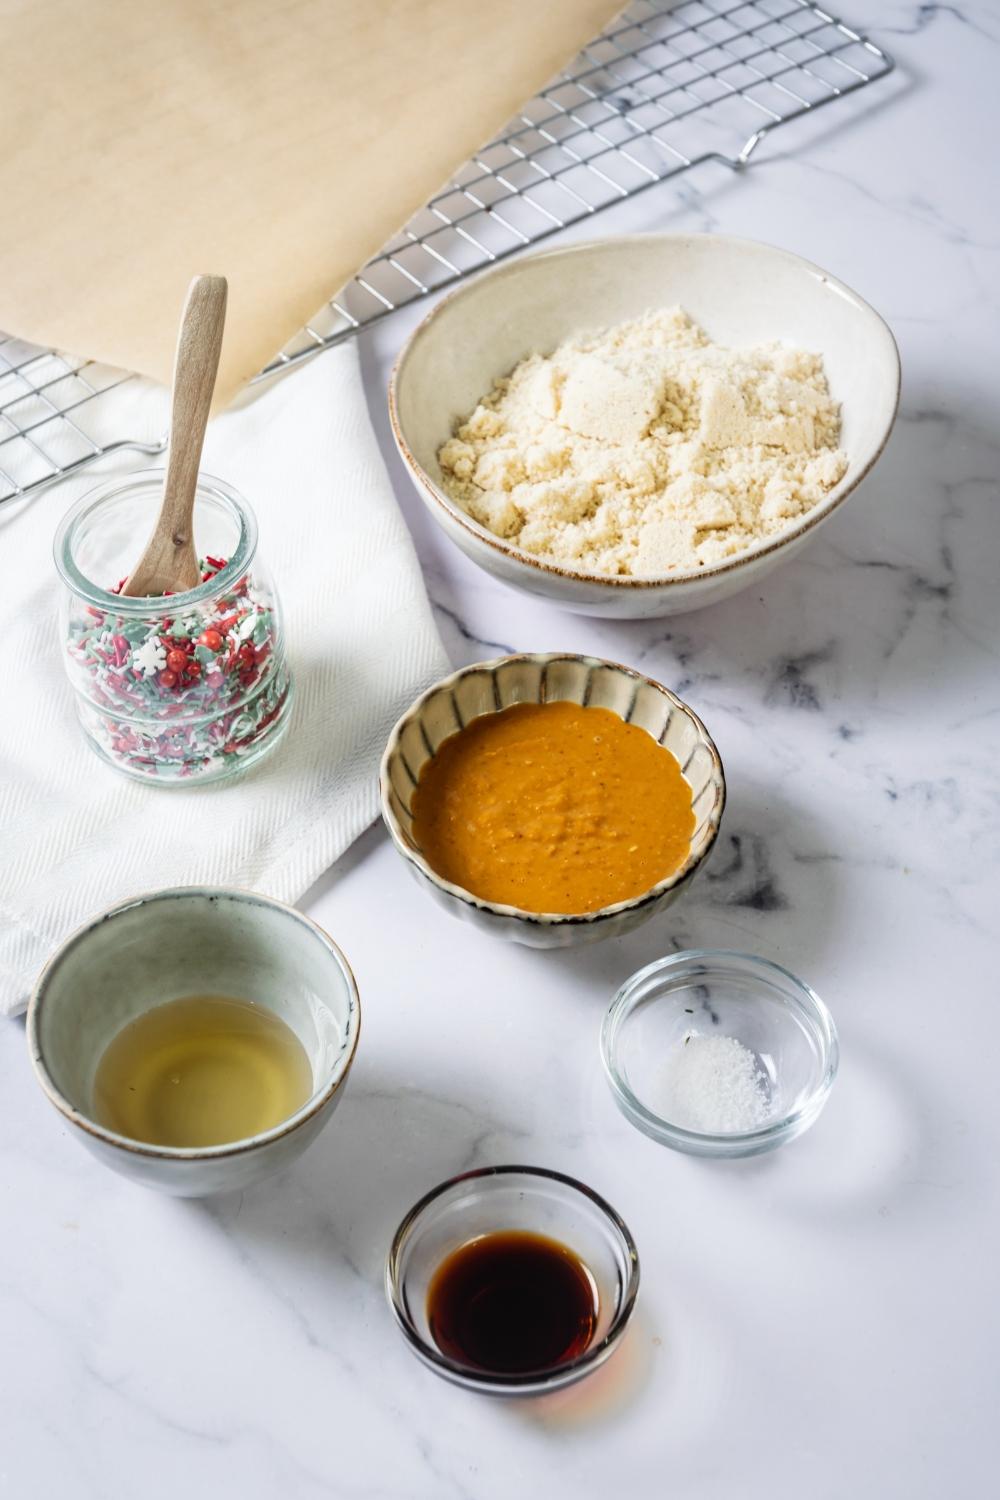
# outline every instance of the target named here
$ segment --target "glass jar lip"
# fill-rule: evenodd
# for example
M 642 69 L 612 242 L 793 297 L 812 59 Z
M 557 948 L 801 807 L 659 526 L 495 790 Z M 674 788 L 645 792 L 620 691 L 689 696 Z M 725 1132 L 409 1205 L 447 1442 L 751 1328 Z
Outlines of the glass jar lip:
M 56 532 L 53 547 L 55 565 L 63 581 L 73 594 L 104 611 L 113 611 L 124 616 L 144 616 L 163 608 L 174 612 L 193 607 L 223 592 L 246 572 L 256 553 L 258 530 L 256 518 L 247 501 L 229 484 L 205 472 L 198 473 L 197 492 L 221 501 L 232 513 L 239 527 L 237 543 L 225 567 L 195 588 L 177 594 L 125 597 L 101 587 L 82 573 L 72 554 L 72 545 L 77 529 L 90 514 L 104 503 L 131 489 L 152 484 L 162 486 L 166 470 L 161 467 L 141 469 L 125 476 L 107 480 L 89 490 L 67 511 Z M 142 545 L 137 542 L 136 561 Z

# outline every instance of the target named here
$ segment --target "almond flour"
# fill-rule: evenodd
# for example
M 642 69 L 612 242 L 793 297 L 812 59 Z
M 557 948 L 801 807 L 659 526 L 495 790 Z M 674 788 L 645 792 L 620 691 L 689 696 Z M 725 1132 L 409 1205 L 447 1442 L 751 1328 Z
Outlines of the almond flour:
M 654 576 L 701 568 L 731 557 L 799 520 L 843 477 L 848 461 L 839 447 L 840 409 L 830 397 L 820 356 L 776 343 L 741 350 L 716 346 L 678 307 L 649 313 L 632 322 L 566 340 L 549 355 L 531 355 L 493 386 L 438 454 L 445 490 L 469 515 L 496 535 L 542 558 L 594 574 Z

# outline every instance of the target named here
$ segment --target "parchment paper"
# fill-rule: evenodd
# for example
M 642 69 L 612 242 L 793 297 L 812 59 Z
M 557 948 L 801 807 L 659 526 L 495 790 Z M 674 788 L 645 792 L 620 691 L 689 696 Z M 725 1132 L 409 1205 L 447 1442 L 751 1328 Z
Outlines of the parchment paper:
M 222 273 L 230 279 L 229 317 L 216 398 L 223 400 L 266 363 L 440 185 L 616 13 L 622 0 L 0 0 L 0 329 L 29 340 L 169 380 L 178 319 L 189 278 L 197 272 Z

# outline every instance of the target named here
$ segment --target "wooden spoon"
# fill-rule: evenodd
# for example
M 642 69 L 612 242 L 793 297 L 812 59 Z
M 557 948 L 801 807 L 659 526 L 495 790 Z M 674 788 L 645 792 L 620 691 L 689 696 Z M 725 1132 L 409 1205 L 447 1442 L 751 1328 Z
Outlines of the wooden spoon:
M 162 502 L 156 525 L 143 553 L 120 592 L 126 596 L 149 596 L 182 592 L 194 588 L 202 581 L 193 539 L 193 508 L 200 460 L 221 349 L 227 302 L 227 280 L 221 276 L 199 275 L 190 284 L 179 332 L 173 379 L 170 434 Z

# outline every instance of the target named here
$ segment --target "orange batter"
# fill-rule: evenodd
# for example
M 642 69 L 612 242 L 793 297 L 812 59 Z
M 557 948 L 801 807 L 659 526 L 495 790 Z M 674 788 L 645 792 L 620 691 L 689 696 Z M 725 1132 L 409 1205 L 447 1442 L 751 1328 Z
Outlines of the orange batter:
M 478 719 L 446 741 L 423 769 L 412 801 L 414 837 L 434 872 L 480 898 L 538 913 L 584 913 L 640 895 L 679 868 L 687 857 L 695 825 L 691 790 L 675 757 L 641 728 L 626 723 L 608 709 L 556 702 L 538 705 L 524 703 Z

